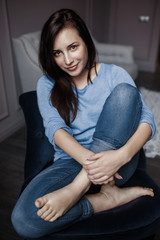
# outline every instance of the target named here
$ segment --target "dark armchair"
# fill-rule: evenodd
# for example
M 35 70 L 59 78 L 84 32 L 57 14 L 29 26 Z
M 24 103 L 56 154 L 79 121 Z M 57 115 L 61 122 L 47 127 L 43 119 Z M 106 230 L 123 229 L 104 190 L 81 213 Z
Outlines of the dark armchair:
M 144 167 L 145 157 L 142 149 L 140 156 L 141 160 L 138 168 L 134 175 L 124 186 L 132 186 L 134 185 L 145 186 L 153 188 L 156 196 L 153 198 L 145 196 L 137 199 L 129 203 L 111 210 L 98 213 L 83 221 L 79 222 L 64 230 L 38 239 L 45 240 L 85 240 L 129 240 L 152 239 L 155 233 L 160 227 L 160 189 L 148 175 Z M 54 152 L 52 145 L 48 141 L 44 133 L 44 129 L 42 119 L 38 109 L 37 103 L 36 92 L 34 91 L 22 94 L 19 99 L 22 108 L 24 113 L 27 129 L 27 145 L 24 174 L 24 183 L 22 189 L 22 191 L 31 179 L 50 164 L 53 158 Z

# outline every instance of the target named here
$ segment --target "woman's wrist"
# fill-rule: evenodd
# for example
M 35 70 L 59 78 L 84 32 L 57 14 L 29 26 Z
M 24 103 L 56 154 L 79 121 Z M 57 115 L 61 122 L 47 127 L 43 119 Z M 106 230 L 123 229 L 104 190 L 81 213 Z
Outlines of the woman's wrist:
M 144 145 L 147 141 L 151 135 L 151 129 L 149 124 L 144 122 L 139 125 L 136 131 L 132 136 L 126 143 L 124 146 L 119 149 L 120 154 L 122 155 L 122 159 L 123 165 L 130 161 L 133 157 Z
M 119 149 L 117 150 L 119 155 L 120 155 L 121 162 L 121 166 L 122 166 L 126 164 L 131 160 L 133 156 L 132 157 L 130 150 L 129 152 L 129 148 L 125 145 L 123 146 Z

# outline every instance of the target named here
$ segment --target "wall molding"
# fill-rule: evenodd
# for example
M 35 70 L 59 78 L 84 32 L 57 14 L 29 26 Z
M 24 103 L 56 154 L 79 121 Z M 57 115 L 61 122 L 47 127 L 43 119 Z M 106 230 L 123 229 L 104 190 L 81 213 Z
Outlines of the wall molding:
M 1 54 L 0 57 L 0 104 L 1 102 L 0 109 L 0 121 L 9 116 L 9 114 L 7 102 L 6 92 L 4 82 L 2 67 L 1 62 Z

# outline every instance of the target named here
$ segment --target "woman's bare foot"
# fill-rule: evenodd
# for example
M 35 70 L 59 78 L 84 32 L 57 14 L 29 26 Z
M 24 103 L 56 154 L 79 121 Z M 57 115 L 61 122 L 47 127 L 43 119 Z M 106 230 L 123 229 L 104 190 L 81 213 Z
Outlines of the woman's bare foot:
M 154 194 L 153 190 L 149 188 L 137 187 L 119 188 L 114 185 L 114 186 L 109 185 L 111 184 L 107 184 L 102 186 L 100 192 L 96 194 L 85 195 L 90 202 L 93 207 L 94 211 L 94 213 L 102 211 L 111 209 L 127 203 L 139 197 L 147 195 L 152 197 L 155 195 Z
M 35 201 L 35 204 L 37 208 L 41 208 L 37 211 L 37 215 L 39 216 L 46 221 L 48 221 L 52 222 L 63 215 L 74 205 L 76 200 L 71 193 L 72 192 L 72 188 L 71 184 L 63 188 L 50 193 L 43 196 L 39 198 Z
M 81 171 L 74 180 L 73 182 L 66 186 L 60 189 L 45 195 L 39 198 L 35 201 L 35 207 L 40 208 L 37 213 L 38 216 L 47 221 L 53 222 L 54 221 L 66 213 L 83 195 L 88 191 L 91 184 L 89 179 L 88 179 L 86 171 L 83 168 Z

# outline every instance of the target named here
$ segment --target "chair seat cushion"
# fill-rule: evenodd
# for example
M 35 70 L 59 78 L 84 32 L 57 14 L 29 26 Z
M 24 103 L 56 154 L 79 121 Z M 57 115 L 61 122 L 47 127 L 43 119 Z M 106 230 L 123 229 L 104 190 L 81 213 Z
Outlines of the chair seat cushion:
M 155 196 L 151 197 L 147 196 L 141 197 L 129 203 L 111 210 L 95 214 L 89 218 L 77 223 L 66 229 L 60 232 L 58 232 L 42 238 L 36 238 L 42 240 L 55 240 L 59 239 L 64 240 L 74 239 L 74 240 L 78 239 L 89 240 L 94 239 L 99 240 L 103 239 L 108 240 L 135 240 L 142 239 L 146 237 L 155 233 L 158 228 L 160 228 L 160 189 L 147 174 L 144 170 L 137 170 L 133 177 L 124 185 L 127 186 L 144 186 L 149 187 L 154 189 Z

